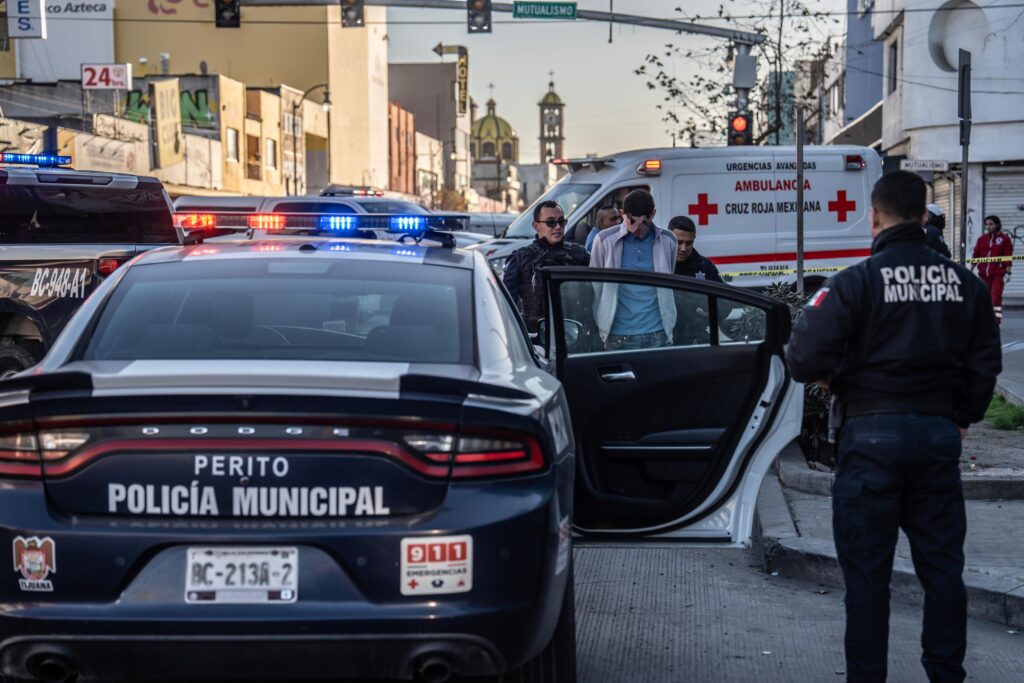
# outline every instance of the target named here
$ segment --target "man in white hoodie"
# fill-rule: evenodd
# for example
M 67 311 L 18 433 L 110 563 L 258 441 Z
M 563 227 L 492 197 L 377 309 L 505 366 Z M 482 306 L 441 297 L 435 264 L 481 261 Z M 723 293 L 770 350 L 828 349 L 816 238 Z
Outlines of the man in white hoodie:
M 670 345 L 677 314 L 672 290 L 640 285 L 596 283 L 595 317 L 601 338 L 607 350 L 619 350 L 653 348 Z M 613 268 L 671 274 L 676 263 L 677 240 L 671 231 L 656 227 L 652 221 L 656 212 L 652 194 L 639 188 L 626 195 L 620 212 L 624 222 L 618 227 L 600 231 L 593 242 L 590 265 L 599 268 Z

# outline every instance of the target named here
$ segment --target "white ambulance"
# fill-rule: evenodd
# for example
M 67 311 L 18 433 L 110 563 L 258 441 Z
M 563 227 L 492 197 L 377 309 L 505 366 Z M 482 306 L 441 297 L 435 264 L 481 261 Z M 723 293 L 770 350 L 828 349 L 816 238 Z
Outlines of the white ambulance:
M 567 239 L 582 243 L 595 223 L 598 208 L 621 205 L 622 198 L 632 189 L 643 188 L 652 192 L 658 210 L 654 222 L 664 228 L 673 216 L 687 215 L 697 224 L 697 251 L 712 260 L 726 279 L 738 285 L 756 287 L 779 281 L 795 282 L 796 246 L 797 184 L 795 147 L 752 146 L 699 149 L 669 148 L 631 151 L 604 157 L 560 160 L 570 172 L 538 200 L 556 200 L 568 214 Z M 871 243 L 869 211 L 871 190 L 882 171 L 880 157 L 871 148 L 848 146 L 813 146 L 804 149 L 804 213 L 806 282 L 814 287 L 840 268 L 868 257 Z M 500 272 L 508 255 L 534 237 L 531 208 L 523 212 L 499 238 L 476 245 Z

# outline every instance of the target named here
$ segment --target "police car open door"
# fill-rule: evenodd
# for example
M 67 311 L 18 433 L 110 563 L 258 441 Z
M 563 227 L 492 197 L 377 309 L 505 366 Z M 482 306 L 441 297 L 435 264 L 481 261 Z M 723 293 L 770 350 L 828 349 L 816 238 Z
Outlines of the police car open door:
M 674 539 L 739 544 L 749 544 L 758 489 L 775 456 L 800 433 L 803 389 L 788 378 L 783 355 L 791 324 L 787 305 L 770 297 L 705 280 L 633 271 L 560 267 L 543 270 L 551 312 L 544 334 L 569 401 L 578 454 L 574 516 L 576 531 L 589 535 L 670 537 Z

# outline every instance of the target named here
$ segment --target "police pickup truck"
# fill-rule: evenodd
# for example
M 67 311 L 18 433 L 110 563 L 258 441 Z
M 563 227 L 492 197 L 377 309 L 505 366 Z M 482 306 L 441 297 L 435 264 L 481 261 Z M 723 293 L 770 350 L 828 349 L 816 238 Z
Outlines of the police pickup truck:
M 154 178 L 66 169 L 72 160 L 66 156 L 0 153 L 0 380 L 38 363 L 85 298 L 108 276 L 129 259 L 158 245 L 180 244 L 182 233 L 173 226 L 171 202 L 159 180 Z

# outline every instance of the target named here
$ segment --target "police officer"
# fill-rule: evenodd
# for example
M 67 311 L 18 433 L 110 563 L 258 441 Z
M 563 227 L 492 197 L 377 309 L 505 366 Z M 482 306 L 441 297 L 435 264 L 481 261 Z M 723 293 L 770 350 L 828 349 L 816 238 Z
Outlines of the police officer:
M 942 208 L 935 204 L 927 204 L 927 217 L 924 227 L 926 245 L 949 259 L 952 254 L 944 240 L 943 233 L 946 223 L 945 213 Z
M 545 201 L 534 207 L 533 226 L 537 234 L 536 239 L 528 245 L 513 252 L 507 260 L 503 277 L 503 283 L 517 305 L 531 334 L 536 333 L 539 323 L 546 316 L 546 300 L 538 271 L 544 266 L 555 265 L 589 265 L 590 257 L 586 249 L 578 244 L 565 242 L 564 237 L 566 222 L 562 208 L 555 201 Z
M 967 270 L 926 247 L 922 225 L 925 219 L 926 185 L 916 174 L 900 171 L 881 177 L 871 195 L 872 257 L 837 274 L 812 297 L 795 324 L 786 355 L 791 374 L 798 381 L 829 385 L 836 397 L 833 426 L 839 429 L 836 472 L 833 487 L 833 522 L 835 543 L 846 586 L 846 657 L 848 681 L 882 681 L 886 679 L 889 609 L 889 584 L 898 531 L 901 527 L 910 541 L 916 571 L 925 591 L 922 662 L 930 681 L 963 682 L 966 639 L 966 595 L 962 577 L 966 523 L 959 467 L 961 443 L 969 425 L 983 418 L 1002 364 L 999 337 L 990 300 L 982 282 Z

